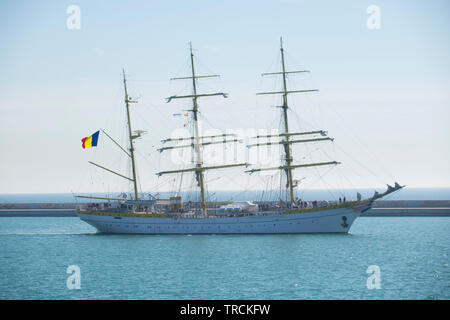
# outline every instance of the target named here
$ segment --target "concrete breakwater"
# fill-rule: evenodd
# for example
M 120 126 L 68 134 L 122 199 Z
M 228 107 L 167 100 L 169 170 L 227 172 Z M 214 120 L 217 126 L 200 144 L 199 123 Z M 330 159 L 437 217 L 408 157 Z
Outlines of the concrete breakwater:
M 75 211 L 77 203 L 5 203 L 0 205 L 0 217 L 75 217 L 76 215 Z
M 362 214 L 362 216 L 450 216 L 450 201 L 446 200 L 381 200 L 375 202 L 373 208 Z M 75 211 L 77 203 L 5 203 L 0 205 L 0 217 L 72 217 L 76 216 Z M 79 202 L 78 206 L 88 205 L 86 203 L 80 204 Z
M 450 216 L 450 201 L 446 200 L 382 200 L 378 201 L 375 201 L 373 208 L 362 214 L 362 216 Z

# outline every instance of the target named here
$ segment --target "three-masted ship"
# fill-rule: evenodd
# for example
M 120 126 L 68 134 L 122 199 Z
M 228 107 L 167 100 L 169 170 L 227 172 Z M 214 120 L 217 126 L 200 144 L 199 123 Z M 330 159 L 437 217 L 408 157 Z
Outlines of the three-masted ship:
M 355 220 L 361 213 L 370 209 L 374 201 L 402 188 L 398 183 L 380 194 L 376 192 L 372 197 L 362 200 L 359 194 L 357 201 L 311 202 L 306 205 L 295 198 L 294 191 L 296 184 L 293 174 L 294 170 L 308 167 L 340 165 L 338 161 L 298 164 L 294 161 L 292 147 L 297 144 L 331 140 L 326 131 L 321 130 L 305 132 L 290 132 L 288 114 L 288 95 L 293 94 L 317 91 L 316 89 L 302 90 L 289 90 L 287 86 L 287 76 L 291 74 L 309 72 L 305 70 L 293 71 L 286 71 L 283 45 L 281 39 L 280 44 L 282 71 L 262 74 L 282 76 L 283 86 L 280 91 L 258 93 L 264 95 L 282 95 L 281 113 L 283 132 L 278 134 L 256 136 L 257 142 L 247 146 L 251 148 L 276 144 L 282 146 L 283 156 L 279 166 L 262 168 L 249 168 L 249 163 L 239 163 L 210 166 L 204 164 L 202 151 L 207 145 L 238 142 L 237 137 L 232 134 L 212 135 L 207 136 L 201 135 L 199 128 L 199 99 L 216 96 L 228 97 L 226 93 L 197 93 L 197 79 L 217 77 L 217 75 L 197 75 L 195 71 L 193 50 L 191 45 L 190 52 L 191 76 L 172 79 L 192 81 L 192 94 L 179 96 L 175 95 L 167 98 L 167 102 L 177 99 L 192 99 L 192 107 L 189 111 L 192 118 L 191 137 L 166 139 L 162 141 L 166 146 L 157 150 L 161 152 L 181 148 L 191 148 L 193 152 L 193 165 L 189 168 L 158 172 L 156 175 L 193 174 L 199 191 L 199 201 L 184 204 L 180 196 L 163 199 L 153 198 L 148 200 L 140 199 L 137 184 L 134 140 L 142 136 L 143 130 L 132 131 L 129 104 L 137 102 L 128 96 L 125 72 L 123 78 L 128 128 L 129 146 L 128 151 L 120 147 L 131 158 L 131 170 L 133 177 L 129 178 L 97 164 L 93 164 L 133 182 L 134 197 L 120 198 L 77 196 L 83 198 L 99 199 L 108 201 L 86 204 L 77 210 L 77 215 L 84 221 L 95 227 L 100 233 L 167 234 L 242 234 L 289 233 L 347 233 Z M 280 171 L 285 175 L 287 200 L 282 205 L 275 201 L 266 203 L 262 206 L 250 201 L 238 203 L 211 203 L 207 201 L 206 190 L 205 172 L 212 170 L 224 170 L 241 167 L 244 175 L 262 171 Z M 174 142 L 186 142 L 180 145 L 166 145 Z

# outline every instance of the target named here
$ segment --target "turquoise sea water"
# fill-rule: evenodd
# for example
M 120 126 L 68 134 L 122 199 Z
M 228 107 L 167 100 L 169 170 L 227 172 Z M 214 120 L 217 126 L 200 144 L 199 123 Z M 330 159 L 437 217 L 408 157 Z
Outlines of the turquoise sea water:
M 357 219 L 348 235 L 185 235 L 163 236 L 129 235 L 97 235 L 94 228 L 76 218 L 17 218 L 0 218 L 0 299 L 450 299 L 450 217 L 364 217 Z M 65 284 L 69 276 L 66 272 L 68 265 L 78 265 L 81 272 L 81 290 L 69 290 Z M 381 289 L 368 289 L 366 283 L 369 276 L 366 272 L 369 265 L 377 265 L 381 272 Z

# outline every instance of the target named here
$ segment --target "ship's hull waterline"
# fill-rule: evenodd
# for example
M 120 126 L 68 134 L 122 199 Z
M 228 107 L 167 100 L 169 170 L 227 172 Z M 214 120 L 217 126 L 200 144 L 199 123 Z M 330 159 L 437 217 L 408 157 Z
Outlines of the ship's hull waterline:
M 157 217 L 131 217 L 115 215 L 99 215 L 92 212 L 77 212 L 80 219 L 95 227 L 101 233 L 124 234 L 289 234 L 312 233 L 348 233 L 355 219 L 360 215 L 360 211 L 349 208 L 339 208 L 337 209 L 299 213 L 264 215 L 259 215 L 236 217 L 181 218 Z

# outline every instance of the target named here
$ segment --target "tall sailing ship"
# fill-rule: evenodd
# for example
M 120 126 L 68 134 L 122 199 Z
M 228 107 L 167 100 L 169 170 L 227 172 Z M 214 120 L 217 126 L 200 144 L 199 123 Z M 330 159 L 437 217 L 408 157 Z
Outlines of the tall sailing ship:
M 129 146 L 128 150 L 122 147 L 105 132 L 108 137 L 127 154 L 131 161 L 131 178 L 92 162 L 92 164 L 131 181 L 133 185 L 134 196 L 127 198 L 120 198 L 81 196 L 76 197 L 102 200 L 102 202 L 84 204 L 76 210 L 79 217 L 102 233 L 163 234 L 236 234 L 299 233 L 347 233 L 360 214 L 370 209 L 374 201 L 405 187 L 396 183 L 380 195 L 377 191 L 371 198 L 361 199 L 359 193 L 356 201 L 340 201 L 302 202 L 295 198 L 296 182 L 293 175 L 294 170 L 310 167 L 339 165 L 337 161 L 297 164 L 294 160 L 292 148 L 295 144 L 331 140 L 326 131 L 290 132 L 288 114 L 288 96 L 292 94 L 319 91 L 314 89 L 306 90 L 288 90 L 286 81 L 289 74 L 309 72 L 305 70 L 295 71 L 286 71 L 283 44 L 280 38 L 281 63 L 282 71 L 262 74 L 282 76 L 283 90 L 258 93 L 262 95 L 282 95 L 281 116 L 283 132 L 278 134 L 256 136 L 257 142 L 246 147 L 250 148 L 276 144 L 282 146 L 283 156 L 278 167 L 250 168 L 248 163 L 239 163 L 210 166 L 204 164 L 202 151 L 207 145 L 237 142 L 236 136 L 232 134 L 213 135 L 205 136 L 200 134 L 199 125 L 199 99 L 214 96 L 228 97 L 224 92 L 202 94 L 197 92 L 197 80 L 201 78 L 212 78 L 218 75 L 197 75 L 195 71 L 193 50 L 190 45 L 190 62 L 191 76 L 172 79 L 192 81 L 192 95 L 175 95 L 167 98 L 167 102 L 178 99 L 191 99 L 192 132 L 190 137 L 166 139 L 161 141 L 165 144 L 186 142 L 186 144 L 166 146 L 157 150 L 161 152 L 181 148 L 191 148 L 194 154 L 192 167 L 176 170 L 158 172 L 157 176 L 184 174 L 193 174 L 199 191 L 199 201 L 183 203 L 183 199 L 179 196 L 163 199 L 153 198 L 148 200 L 140 199 L 137 180 L 134 141 L 145 132 L 141 130 L 132 130 L 130 114 L 130 104 L 137 102 L 128 96 L 126 75 L 123 71 L 123 78 Z M 251 201 L 220 203 L 207 201 L 205 173 L 211 170 L 223 170 L 240 166 L 248 174 L 264 171 L 279 171 L 285 176 L 287 201 L 271 201 L 260 204 Z

